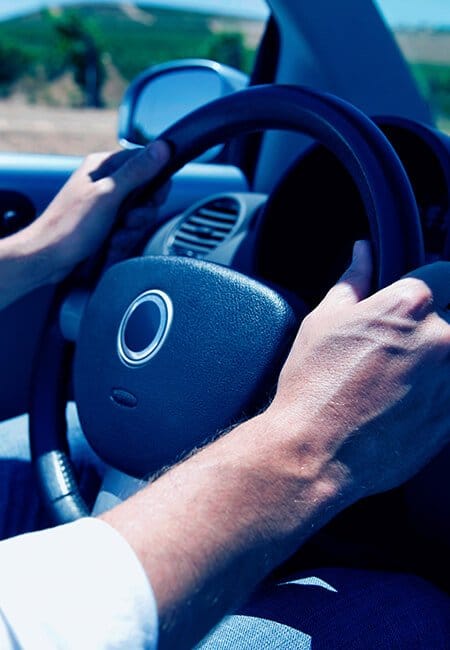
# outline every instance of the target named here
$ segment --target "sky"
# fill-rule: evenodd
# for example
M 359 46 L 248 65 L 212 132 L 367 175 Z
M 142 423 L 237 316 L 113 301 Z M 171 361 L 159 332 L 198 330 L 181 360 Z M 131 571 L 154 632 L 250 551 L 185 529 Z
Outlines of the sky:
M 427 26 L 450 26 L 450 0 L 375 0 L 390 23 L 394 25 Z M 169 7 L 203 10 L 252 18 L 265 18 L 267 14 L 267 6 L 264 0 L 140 0 L 135 4 L 148 5 L 163 5 Z M 57 6 L 73 3 L 73 0 L 0 0 L 0 20 L 40 9 L 44 5 L 52 5 Z M 85 2 L 93 2 L 94 0 L 78 0 L 78 3 Z M 95 0 L 97 3 L 111 1 L 109 0 Z M 311 0 L 302 0 L 308 2 Z
M 267 4 L 262 0 L 159 0 L 159 2 L 154 0 L 139 0 L 136 2 L 130 2 L 130 4 L 165 6 L 170 7 L 212 11 L 214 13 L 218 13 L 229 14 L 237 16 L 246 16 L 250 18 L 265 18 L 268 13 Z M 77 4 L 93 2 L 98 4 L 112 0 L 77 0 L 77 2 L 70 0 L 0 0 L 0 20 L 22 14 L 25 14 L 38 9 L 44 6 L 60 6 L 66 4 Z M 114 0 L 116 3 L 123 2 L 123 0 Z
M 375 0 L 390 24 L 397 25 L 428 26 L 445 26 L 450 27 L 450 0 Z

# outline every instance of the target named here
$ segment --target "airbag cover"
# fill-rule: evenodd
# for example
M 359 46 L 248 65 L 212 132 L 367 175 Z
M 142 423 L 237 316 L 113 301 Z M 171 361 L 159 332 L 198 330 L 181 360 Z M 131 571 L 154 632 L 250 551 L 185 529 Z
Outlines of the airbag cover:
M 254 280 L 221 266 L 186 258 L 145 257 L 127 261 L 112 267 L 103 277 L 89 303 L 82 320 L 74 367 L 74 386 L 81 424 L 89 441 L 100 457 L 116 468 L 134 476 L 147 476 L 164 466 L 173 463 L 182 455 L 263 406 L 273 390 L 278 372 L 295 335 L 297 320 L 290 305 L 274 291 Z M 129 362 L 121 349 L 120 340 L 145 351 L 132 350 L 133 359 Z M 145 327 L 148 310 L 148 332 L 140 331 Z M 143 313 L 134 311 L 136 303 Z M 150 305 L 146 301 L 146 295 L 150 295 Z

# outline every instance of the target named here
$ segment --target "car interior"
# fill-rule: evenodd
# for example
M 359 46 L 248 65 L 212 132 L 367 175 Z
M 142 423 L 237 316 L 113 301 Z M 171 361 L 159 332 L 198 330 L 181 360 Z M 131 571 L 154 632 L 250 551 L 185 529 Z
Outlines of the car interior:
M 141 482 L 269 403 L 278 373 L 302 318 L 315 307 L 346 268 L 355 239 L 371 239 L 375 262 L 373 290 L 383 287 L 424 263 L 450 259 L 450 137 L 438 129 L 385 20 L 372 0 L 302 3 L 292 0 L 270 0 L 266 25 L 250 78 L 216 62 L 190 59 L 168 63 L 143 72 L 128 89 L 120 109 L 118 137 L 123 147 L 134 148 L 159 135 L 171 145 L 172 159 L 152 184 L 126 199 L 122 212 L 141 203 L 171 178 L 170 192 L 134 257 L 106 269 L 102 257 L 80 269 L 60 286 L 41 288 L 0 312 L 1 360 L 0 420 L 7 420 L 29 412 L 31 446 L 42 496 L 56 523 L 70 521 L 91 512 L 81 497 L 65 437 L 65 409 L 74 400 L 86 439 L 108 467 L 94 511 L 98 513 L 138 487 Z M 450 545 L 449 448 L 404 487 L 359 502 L 320 531 L 279 571 L 283 574 L 294 567 L 343 566 L 413 572 L 450 591 L 446 559 Z M 39 215 L 82 160 L 77 156 L 0 153 L 1 237 L 25 227 Z

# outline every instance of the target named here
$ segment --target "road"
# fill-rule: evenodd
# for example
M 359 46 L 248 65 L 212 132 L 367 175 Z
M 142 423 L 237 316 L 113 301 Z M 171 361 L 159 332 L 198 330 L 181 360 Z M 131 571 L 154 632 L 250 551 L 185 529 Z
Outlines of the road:
M 73 155 L 85 155 L 91 152 L 113 150 L 118 146 L 116 135 L 117 125 L 117 110 L 107 110 L 56 108 L 38 105 L 29 105 L 7 101 L 0 101 L 0 152 L 51 153 Z M 450 120 L 439 121 L 439 127 L 450 134 Z
M 33 153 L 53 153 L 77 155 L 83 155 L 93 151 L 100 151 L 113 149 L 117 147 L 116 131 L 117 127 L 117 110 L 72 109 L 23 104 L 7 101 L 0 101 L 0 152 L 9 151 Z

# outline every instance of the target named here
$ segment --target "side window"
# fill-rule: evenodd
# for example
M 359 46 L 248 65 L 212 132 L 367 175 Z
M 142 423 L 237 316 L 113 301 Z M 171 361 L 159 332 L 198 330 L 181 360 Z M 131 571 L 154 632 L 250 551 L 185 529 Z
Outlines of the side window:
M 420 29 L 414 30 L 398 29 L 396 35 L 398 43 L 410 65 L 418 86 L 430 105 L 439 128 L 450 133 L 450 27 L 446 30 Z
M 391 28 L 399 46 L 411 68 L 412 73 L 420 90 L 429 103 L 437 123 L 438 127 L 450 133 L 450 3 L 446 0 L 428 0 L 424 3 L 420 0 L 411 0 L 407 2 L 400 2 L 396 0 L 374 0 L 384 18 Z
M 128 83 L 144 69 L 153 65 L 181 58 L 210 58 L 248 72 L 252 69 L 254 56 L 264 28 L 264 17 L 236 18 L 209 13 L 191 12 L 126 4 L 84 5 L 48 9 L 38 12 L 6 17 L 0 23 L 0 151 L 83 155 L 93 150 L 105 150 L 117 147 L 117 108 Z

